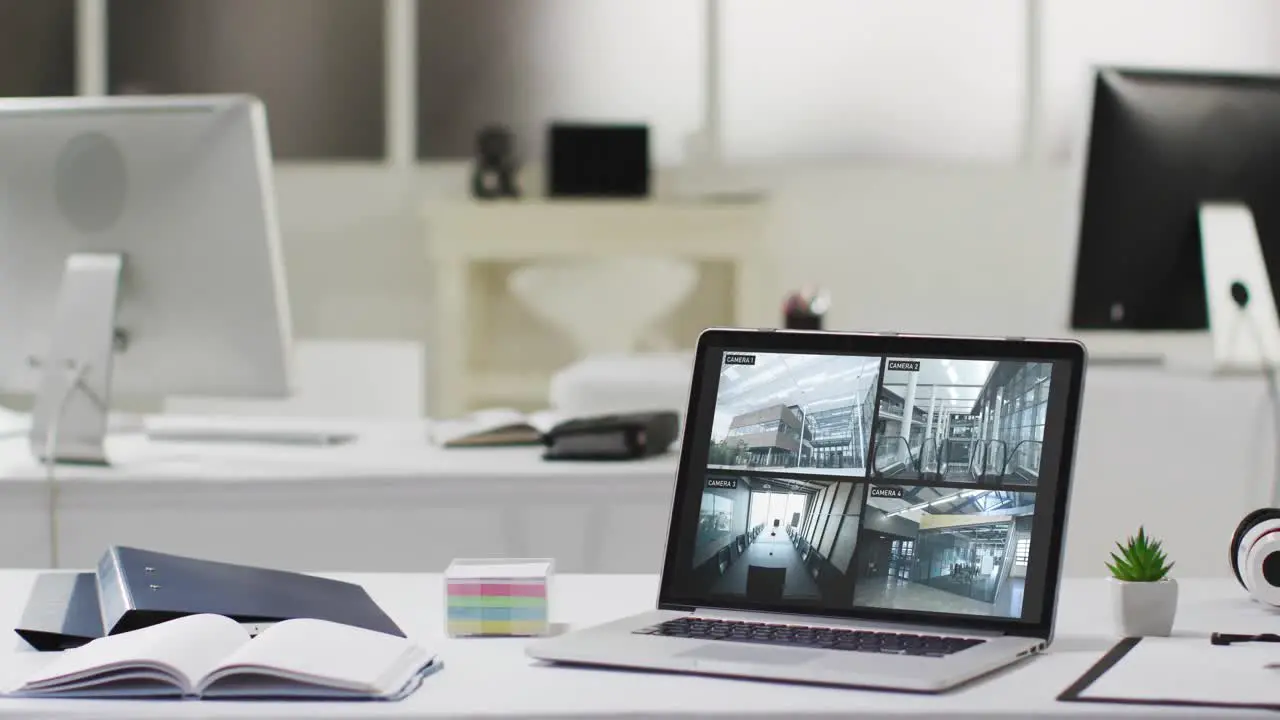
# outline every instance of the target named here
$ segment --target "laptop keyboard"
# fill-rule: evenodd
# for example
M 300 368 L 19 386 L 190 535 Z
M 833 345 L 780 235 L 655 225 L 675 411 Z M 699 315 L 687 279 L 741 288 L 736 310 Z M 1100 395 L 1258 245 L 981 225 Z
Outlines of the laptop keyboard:
M 841 630 L 832 628 L 736 621 L 694 617 L 684 617 L 635 631 L 639 634 L 774 645 L 930 657 L 943 657 L 986 642 L 980 639 L 857 630 Z

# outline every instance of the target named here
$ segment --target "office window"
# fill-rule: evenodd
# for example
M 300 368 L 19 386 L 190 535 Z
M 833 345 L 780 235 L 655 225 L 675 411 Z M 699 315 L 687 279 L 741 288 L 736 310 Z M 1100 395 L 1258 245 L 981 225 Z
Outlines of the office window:
M 377 0 L 111 0 L 108 6 L 109 89 L 112 94 L 167 93 L 250 93 L 261 97 L 267 107 L 274 155 L 279 158 L 380 160 L 385 154 L 384 3 Z
M 999 429 L 998 440 L 1002 441 L 1001 455 L 1007 454 L 1005 461 L 1009 466 L 1003 469 L 1009 473 L 1019 473 L 1029 477 L 1038 477 L 1042 448 L 1047 404 L 1052 367 L 1049 363 L 1027 363 L 1022 365 L 1003 388 L 1002 403 L 997 420 Z
M 1030 536 L 1024 536 L 1017 539 L 1015 551 L 1015 564 L 1022 566 L 1027 566 L 1029 558 Z
M 62 96 L 75 94 L 76 42 L 76 0 L 0 0 L 0 97 Z
M 820 551 L 823 556 L 829 558 L 839 529 L 843 520 L 844 509 L 848 502 L 850 493 L 855 483 L 847 482 L 842 482 L 837 485 L 837 490 L 833 504 L 828 510 L 829 514 L 825 532 L 820 545 Z
M 806 538 L 812 545 L 818 543 L 821 538 L 821 530 L 826 518 L 825 517 L 830 505 L 831 486 L 829 485 L 820 491 L 814 504 L 813 521 L 810 525 L 806 534 Z
M 744 530 L 745 514 L 746 508 L 738 508 L 732 498 L 712 492 L 704 492 L 700 508 L 698 530 L 695 542 L 694 559 L 695 566 L 708 560 Z
M 1280 4 L 1272 0 L 1233 0 L 1226 4 L 1215 0 L 1088 0 L 1042 1 L 1042 99 L 1044 152 L 1060 160 L 1072 155 L 1083 138 L 1091 90 L 1091 66 L 1095 64 L 1209 70 L 1280 70 Z
M 656 164 L 679 163 L 687 137 L 702 126 L 705 15 L 703 2 L 680 0 L 420 0 L 418 7 L 418 148 L 421 159 L 472 158 L 478 128 L 496 123 L 514 130 L 522 158 L 541 160 L 548 122 L 555 120 L 643 122 L 650 124 L 651 156 Z
M 748 162 L 811 158 L 904 158 L 1003 161 L 1016 155 L 1023 125 L 1025 89 L 1025 0 L 792 0 L 788 2 L 725 0 L 722 15 L 722 92 L 725 153 L 733 160 Z
M 858 532 L 860 528 L 860 515 L 849 515 L 844 518 L 833 546 L 830 558 L 830 562 L 841 572 L 848 572 L 856 547 Z M 852 508 L 849 512 L 855 512 Z

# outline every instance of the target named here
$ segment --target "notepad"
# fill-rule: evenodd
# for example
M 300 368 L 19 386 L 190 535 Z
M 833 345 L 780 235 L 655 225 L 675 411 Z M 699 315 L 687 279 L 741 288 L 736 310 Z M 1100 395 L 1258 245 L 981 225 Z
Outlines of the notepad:
M 549 632 L 548 582 L 552 569 L 551 561 L 495 561 L 492 565 L 481 561 L 455 561 L 446 572 L 446 630 L 451 637 L 484 636 L 542 636 Z
M 190 698 L 395 700 L 409 695 L 427 675 L 440 667 L 439 660 L 424 648 L 402 637 L 321 620 L 297 619 L 277 623 L 254 638 L 236 621 L 221 615 L 201 614 L 183 617 L 141 629 L 100 638 L 63 653 L 10 693 L 25 697 L 102 698 Z
M 1280 709 L 1280 671 L 1267 666 L 1280 660 L 1280 645 L 1273 643 L 1241 643 L 1224 646 L 1211 645 L 1207 637 L 1124 639 L 1083 677 L 1060 696 L 1061 700 L 1142 704 Z

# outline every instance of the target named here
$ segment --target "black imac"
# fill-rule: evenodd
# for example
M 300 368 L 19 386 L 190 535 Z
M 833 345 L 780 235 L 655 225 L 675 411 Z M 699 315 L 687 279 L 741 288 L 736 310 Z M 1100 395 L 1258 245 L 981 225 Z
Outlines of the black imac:
M 1268 275 L 1280 278 L 1280 76 L 1218 74 L 1103 68 L 1096 73 L 1085 169 L 1071 323 L 1074 330 L 1185 331 L 1209 328 L 1199 212 L 1202 203 L 1241 203 L 1251 209 Z

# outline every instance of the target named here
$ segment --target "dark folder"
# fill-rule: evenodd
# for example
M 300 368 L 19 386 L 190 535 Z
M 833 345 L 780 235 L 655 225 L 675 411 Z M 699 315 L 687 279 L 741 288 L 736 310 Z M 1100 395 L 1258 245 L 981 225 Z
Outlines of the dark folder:
M 674 412 L 642 412 L 581 418 L 563 422 L 551 429 L 544 438 L 545 449 L 543 457 L 549 460 L 629 460 L 665 453 L 679 434 L 679 415 Z
M 53 651 L 77 647 L 104 635 L 98 599 L 95 573 L 50 572 L 38 574 L 16 633 L 36 650 Z
M 359 585 L 304 574 L 191 558 L 120 546 L 110 548 L 99 562 L 96 574 L 77 574 L 73 582 L 45 580 L 41 595 L 33 594 L 18 634 L 38 649 L 61 649 L 75 646 L 102 635 L 126 632 L 187 615 L 205 613 L 221 614 L 243 623 L 271 623 L 300 617 L 327 620 L 404 637 L 404 633 Z M 93 604 L 100 615 L 96 624 L 86 619 L 86 607 Z M 87 594 L 85 577 L 92 578 L 96 593 Z M 62 603 L 61 621 L 57 604 Z

